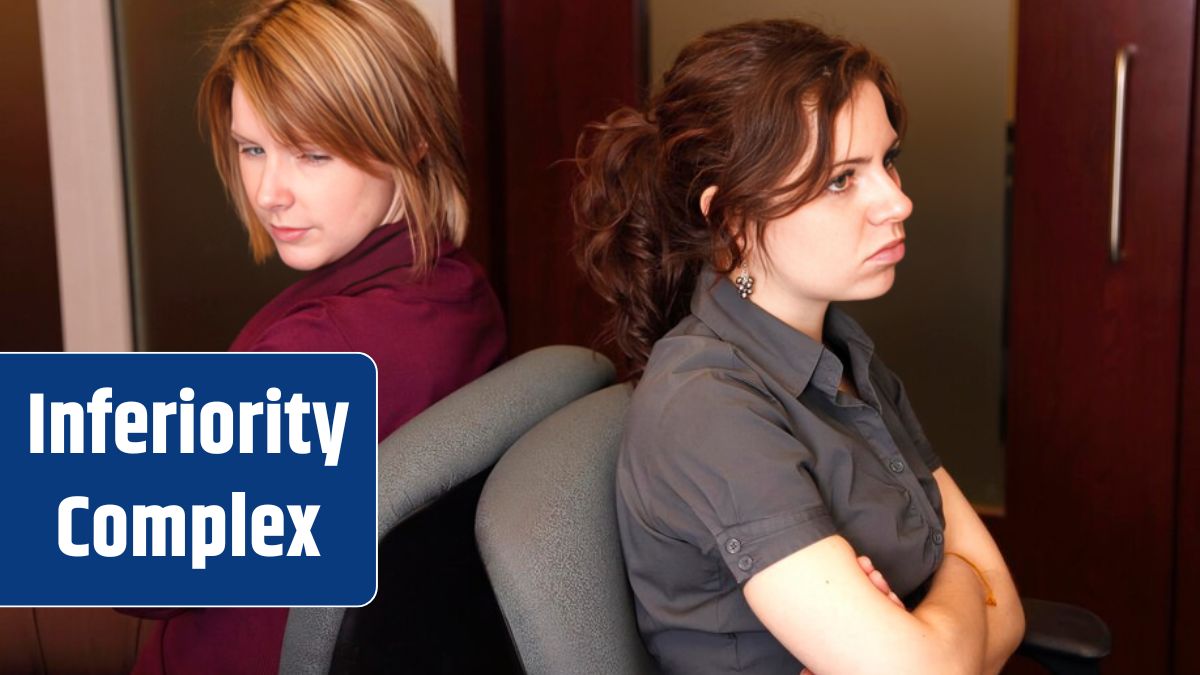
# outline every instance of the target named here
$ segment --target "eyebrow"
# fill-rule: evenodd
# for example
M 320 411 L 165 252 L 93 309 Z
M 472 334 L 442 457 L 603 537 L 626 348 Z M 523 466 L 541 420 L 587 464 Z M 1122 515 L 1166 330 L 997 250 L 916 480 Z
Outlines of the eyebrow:
M 239 133 L 232 129 L 229 130 L 233 139 L 240 143 L 255 145 L 256 143 L 240 135 Z
M 858 165 L 867 164 L 871 161 L 872 157 L 853 157 L 833 163 L 831 168 L 835 169 L 844 165 Z M 885 151 L 885 155 L 898 149 L 900 144 L 900 140 L 897 136 L 889 146 L 888 150 Z

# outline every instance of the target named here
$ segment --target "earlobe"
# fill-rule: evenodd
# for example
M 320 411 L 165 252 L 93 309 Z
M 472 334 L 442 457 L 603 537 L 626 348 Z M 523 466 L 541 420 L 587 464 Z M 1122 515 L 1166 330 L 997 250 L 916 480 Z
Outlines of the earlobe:
M 428 154 L 429 148 L 428 143 L 423 140 L 418 142 L 413 154 L 413 163 L 418 164 L 425 159 Z
M 709 213 L 711 202 L 717 191 L 717 187 L 715 185 L 711 185 L 704 190 L 701 195 L 699 204 L 702 214 L 707 218 Z

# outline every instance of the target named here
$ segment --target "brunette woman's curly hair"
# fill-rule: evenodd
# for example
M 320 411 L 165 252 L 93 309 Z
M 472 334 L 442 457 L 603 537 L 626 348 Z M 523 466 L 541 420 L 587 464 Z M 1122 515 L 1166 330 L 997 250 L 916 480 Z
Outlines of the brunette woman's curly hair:
M 766 223 L 786 215 L 819 195 L 832 177 L 834 120 L 861 80 L 876 84 L 883 97 L 886 113 L 897 133 L 903 137 L 906 115 L 894 78 L 879 58 L 867 49 L 797 20 L 769 20 L 744 23 L 707 33 L 685 46 L 665 76 L 661 90 L 652 97 L 646 113 L 626 107 L 587 127 L 578 142 L 577 161 L 582 177 L 571 199 L 578 227 L 575 255 L 587 279 L 616 310 L 605 331 L 628 359 L 628 372 L 636 378 L 643 369 L 655 342 L 688 314 L 697 276 L 706 264 L 725 274 L 741 265 L 748 231 L 761 243 Z M 710 186 L 717 188 L 704 214 L 700 195 Z

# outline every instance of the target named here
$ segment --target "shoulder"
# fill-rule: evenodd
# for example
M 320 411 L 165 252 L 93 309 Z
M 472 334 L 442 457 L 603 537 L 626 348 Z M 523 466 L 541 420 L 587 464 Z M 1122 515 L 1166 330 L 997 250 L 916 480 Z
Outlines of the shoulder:
M 483 269 L 466 251 L 446 244 L 450 248 L 438 257 L 436 263 L 422 275 L 415 275 L 410 267 L 399 267 L 357 282 L 338 294 L 338 298 L 352 298 L 364 301 L 381 301 L 397 303 L 468 307 L 475 304 L 494 301 L 494 294 Z
M 299 304 L 284 315 L 264 327 L 249 344 L 236 345 L 238 351 L 298 352 L 354 351 L 326 302 L 316 300 Z
M 316 299 L 328 319 L 339 328 L 352 344 L 362 343 L 361 350 L 369 346 L 387 347 L 391 344 L 428 353 L 459 344 L 461 337 L 489 335 L 497 330 L 503 331 L 503 319 L 499 303 L 481 267 L 463 250 L 452 247 L 437 259 L 437 263 L 423 275 L 415 276 L 409 267 L 396 267 L 364 278 L 335 292 Z
M 633 410 L 635 414 L 651 415 L 663 424 L 690 419 L 698 413 L 714 411 L 728 413 L 732 407 L 770 405 L 773 399 L 760 374 L 740 356 L 735 346 L 718 338 L 700 324 L 688 327 L 686 319 L 681 326 L 657 342 L 634 394 Z
M 653 483 L 681 481 L 686 485 L 699 475 L 727 476 L 746 470 L 747 466 L 775 454 L 775 448 L 794 448 L 799 444 L 789 431 L 784 408 L 764 383 L 759 373 L 744 361 L 733 346 L 709 335 L 671 334 L 657 344 L 631 402 L 623 444 L 623 462 L 627 469 L 643 474 L 643 479 Z
M 766 565 L 832 532 L 832 524 L 808 469 L 815 463 L 812 450 L 793 434 L 782 402 L 767 388 L 758 372 L 739 356 L 737 348 L 707 335 L 684 332 L 671 335 L 658 344 L 631 402 L 618 468 L 617 492 L 625 510 L 647 531 L 691 543 L 703 551 L 717 550 L 740 583 L 752 572 L 744 558 L 757 565 Z M 738 553 L 737 547 L 753 540 L 759 548 Z M 731 538 L 740 540 L 732 550 L 723 548 Z

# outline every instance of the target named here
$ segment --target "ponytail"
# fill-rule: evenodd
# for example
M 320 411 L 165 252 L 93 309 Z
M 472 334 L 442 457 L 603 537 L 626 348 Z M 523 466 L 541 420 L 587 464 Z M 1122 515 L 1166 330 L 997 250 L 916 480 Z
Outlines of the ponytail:
M 676 198 L 664 185 L 660 165 L 662 150 L 658 127 L 637 110 L 622 108 L 609 115 L 605 122 L 590 124 L 581 136 L 577 149 L 577 162 L 583 177 L 572 196 L 572 207 L 579 226 L 575 250 L 578 263 L 592 287 L 616 309 L 604 328 L 603 338 L 614 341 L 626 358 L 630 374 L 636 378 L 644 366 L 654 343 L 687 314 L 692 285 L 699 268 L 697 261 L 680 261 L 671 253 L 672 242 L 664 230 L 663 221 L 674 217 Z

